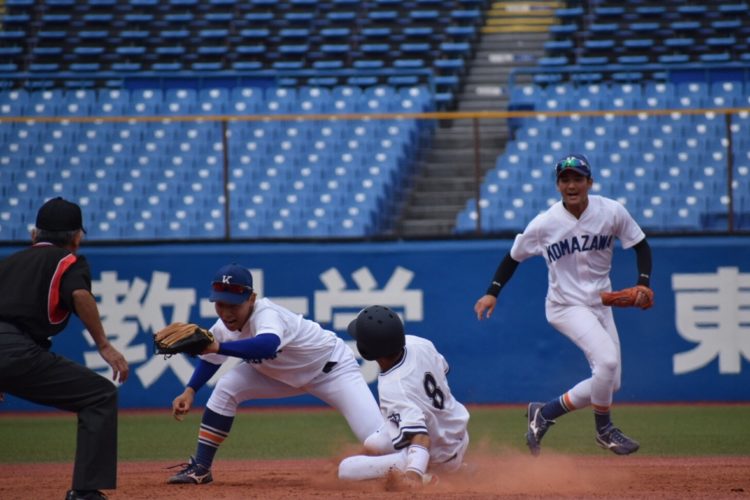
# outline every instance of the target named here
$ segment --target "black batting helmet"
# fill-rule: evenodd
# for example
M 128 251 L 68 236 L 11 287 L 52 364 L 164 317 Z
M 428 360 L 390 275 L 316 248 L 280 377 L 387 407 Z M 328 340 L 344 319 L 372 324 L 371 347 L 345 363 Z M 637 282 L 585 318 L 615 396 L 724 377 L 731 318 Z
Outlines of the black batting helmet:
M 348 326 L 348 333 L 355 339 L 360 355 L 366 360 L 373 360 L 384 357 L 388 357 L 399 353 L 405 344 L 404 326 L 398 314 L 384 306 L 375 305 L 364 308 Z

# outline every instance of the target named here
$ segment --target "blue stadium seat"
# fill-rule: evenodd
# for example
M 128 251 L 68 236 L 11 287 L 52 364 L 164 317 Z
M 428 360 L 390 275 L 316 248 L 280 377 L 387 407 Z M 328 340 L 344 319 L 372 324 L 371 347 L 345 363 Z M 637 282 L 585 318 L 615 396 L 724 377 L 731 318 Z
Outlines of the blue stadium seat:
M 691 34 L 695 33 L 699 30 L 701 26 L 698 21 L 684 21 L 674 21 L 669 24 L 669 28 L 677 34 Z
M 120 46 L 115 48 L 115 53 L 118 55 L 127 57 L 134 56 L 140 56 L 145 54 L 148 49 L 144 46 L 125 45 L 127 46 Z
M 686 4 L 678 5 L 676 10 L 680 14 L 688 16 L 698 16 L 706 14 L 707 10 L 707 6 L 702 4 L 692 4 L 694 5 Z
M 357 13 L 354 11 L 334 11 L 326 13 L 326 19 L 331 23 L 351 23 L 355 21 L 357 17 Z
M 658 17 L 663 15 L 666 11 L 666 7 L 661 5 L 645 5 L 641 6 L 636 6 L 635 11 L 640 18 L 653 17 Z
M 156 72 L 173 73 L 173 72 L 182 71 L 183 67 L 182 63 L 178 62 L 159 62 L 151 64 L 150 69 Z
M 677 64 L 684 64 L 690 62 L 690 56 L 687 54 L 662 54 L 657 57 L 657 61 L 662 64 L 666 65 Z
M 725 81 L 723 82 L 714 82 L 711 86 L 710 95 L 711 103 L 719 107 L 732 107 L 741 105 L 743 92 L 742 83 L 737 81 Z
M 332 27 L 328 28 L 324 28 L 320 30 L 320 36 L 325 40 L 347 40 L 351 36 L 352 32 L 350 28 L 346 27 Z
M 26 114 L 29 101 L 28 94 L 26 91 L 14 90 L 4 90 L 0 92 L 0 116 L 23 116 Z
M 388 39 L 392 36 L 392 31 L 390 27 L 372 26 L 365 25 L 361 30 L 359 34 L 363 37 L 363 41 L 368 43 L 380 40 Z
M 737 3 L 723 3 L 718 6 L 718 10 L 723 14 L 728 15 L 740 15 L 748 13 L 748 4 L 739 2 Z
M 198 98 L 195 89 L 187 88 L 177 88 L 173 89 L 169 89 L 165 92 L 164 101 L 164 108 L 167 113 L 176 115 L 195 114 L 196 111 Z
M 263 41 L 268 40 L 272 32 L 267 28 L 248 28 L 246 29 L 242 29 L 239 33 L 240 37 L 244 39 Z
M 733 56 L 728 52 L 720 52 L 718 53 L 708 53 L 699 55 L 699 61 L 707 63 L 726 63 L 731 61 Z
M 140 40 L 146 40 L 151 36 L 149 31 L 132 29 L 129 29 L 120 31 L 119 36 L 124 40 L 133 40 L 131 41 Z
M 28 68 L 29 72 L 48 73 L 52 73 L 57 72 L 60 68 L 60 64 L 56 63 L 48 62 L 50 63 L 29 63 Z
M 200 72 L 204 72 L 219 71 L 223 69 L 223 63 L 219 61 L 199 61 L 191 63 L 190 67 L 193 71 Z
M 232 89 L 229 101 L 229 107 L 228 112 L 242 114 L 251 114 L 256 112 L 260 107 L 261 100 L 263 99 L 263 92 L 261 88 L 253 87 L 236 87 Z

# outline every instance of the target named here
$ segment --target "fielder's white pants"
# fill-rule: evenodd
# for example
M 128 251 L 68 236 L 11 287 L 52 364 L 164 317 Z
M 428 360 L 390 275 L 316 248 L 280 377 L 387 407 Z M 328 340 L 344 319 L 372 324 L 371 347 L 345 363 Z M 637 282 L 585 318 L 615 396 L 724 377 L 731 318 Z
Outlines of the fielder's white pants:
M 582 350 L 591 368 L 592 376 L 580 382 L 567 392 L 575 409 L 591 405 L 605 407 L 611 406 L 613 393 L 619 389 L 621 381 L 621 362 L 620 343 L 611 307 L 599 306 L 579 306 L 561 305 L 546 300 L 546 316 L 549 323 Z
M 313 395 L 339 411 L 345 418 L 356 437 L 363 443 L 367 437 L 379 430 L 384 423 L 378 404 L 360 372 L 359 366 L 351 350 L 343 341 L 339 340 L 333 350 L 331 361 L 337 361 L 336 366 L 328 373 L 322 372 L 302 387 L 293 387 L 259 373 L 250 363 L 240 363 L 222 377 L 214 389 L 207 403 L 208 408 L 223 416 L 234 416 L 240 403 L 254 399 L 275 399 L 295 396 L 307 393 Z

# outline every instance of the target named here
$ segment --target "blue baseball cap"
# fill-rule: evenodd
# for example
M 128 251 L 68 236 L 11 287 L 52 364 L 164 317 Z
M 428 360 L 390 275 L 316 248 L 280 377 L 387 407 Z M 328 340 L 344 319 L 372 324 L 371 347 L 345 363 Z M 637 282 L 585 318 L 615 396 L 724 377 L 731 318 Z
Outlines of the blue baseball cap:
M 589 178 L 591 177 L 591 169 L 590 164 L 586 156 L 582 154 L 577 154 L 570 154 L 564 157 L 557 162 L 555 168 L 557 179 L 564 171 L 573 171 Z
M 253 280 L 250 271 L 246 268 L 235 263 L 222 266 L 216 273 L 211 283 L 211 291 L 209 299 L 212 302 L 221 302 L 231 304 L 240 304 L 248 299 L 253 292 Z

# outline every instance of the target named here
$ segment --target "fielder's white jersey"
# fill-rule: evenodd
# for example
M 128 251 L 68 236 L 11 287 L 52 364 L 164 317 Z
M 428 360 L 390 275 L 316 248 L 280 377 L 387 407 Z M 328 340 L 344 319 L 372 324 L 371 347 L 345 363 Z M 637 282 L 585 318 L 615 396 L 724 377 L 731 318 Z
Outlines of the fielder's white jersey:
M 334 332 L 323 329 L 319 324 L 274 303 L 266 298 L 256 300 L 253 313 L 240 331 L 229 331 L 220 318 L 210 329 L 219 342 L 239 340 L 269 333 L 277 335 L 281 341 L 275 358 L 262 360 L 248 360 L 255 369 L 267 376 L 293 387 L 302 387 L 320 373 L 324 366 L 330 359 L 338 339 Z M 213 364 L 222 364 L 229 356 L 217 354 L 207 354 L 199 357 Z
M 590 195 L 588 206 L 579 219 L 566 210 L 561 200 L 554 204 L 546 211 L 536 216 L 528 225 L 522 234 L 517 235 L 510 252 L 511 257 L 519 262 L 536 255 L 543 255 L 548 267 L 548 285 L 547 300 L 564 305 L 601 305 L 599 291 L 611 291 L 610 272 L 615 238 L 619 239 L 623 248 L 630 248 L 645 238 L 644 233 L 622 204 L 614 200 L 596 195 Z
M 381 411 L 388 421 L 395 449 L 401 449 L 408 445 L 411 433 L 428 433 L 430 440 L 430 461 L 434 463 L 443 463 L 452 459 L 460 448 L 463 441 L 466 437 L 469 414 L 466 408 L 453 397 L 446 378 L 449 367 L 445 359 L 428 339 L 407 335 L 406 340 L 405 353 L 401 361 L 387 371 L 379 374 L 378 387 Z

